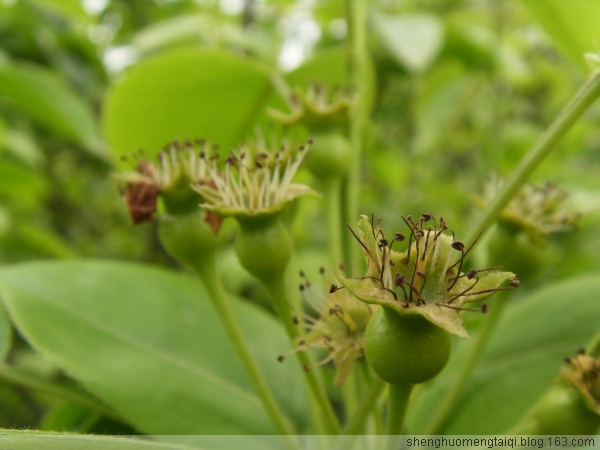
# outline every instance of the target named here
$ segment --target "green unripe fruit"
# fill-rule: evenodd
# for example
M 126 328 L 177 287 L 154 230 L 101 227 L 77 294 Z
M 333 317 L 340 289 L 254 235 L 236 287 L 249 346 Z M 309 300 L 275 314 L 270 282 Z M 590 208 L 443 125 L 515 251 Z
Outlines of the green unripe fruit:
M 239 219 L 240 229 L 236 241 L 236 253 L 241 264 L 249 273 L 267 285 L 271 280 L 283 277 L 293 250 L 293 245 L 291 237 L 278 216 L 269 216 Z
M 214 263 L 214 257 L 218 242 L 217 237 L 211 228 L 205 220 L 205 212 L 198 207 L 194 212 L 187 214 L 162 217 L 159 224 L 159 240 L 168 254 L 181 263 L 195 270 L 201 270 L 205 265 Z
M 592 411 L 587 407 L 581 394 L 574 387 L 560 384 L 555 386 L 543 397 L 538 406 L 536 416 L 538 421 L 540 434 L 567 435 L 594 435 L 600 426 L 600 416 Z
M 332 132 L 328 133 L 314 135 L 314 142 L 307 156 L 305 163 L 313 175 L 320 179 L 343 177 L 348 169 L 351 151 L 351 145 L 347 138 L 340 133 Z
M 368 362 L 377 375 L 385 381 L 392 384 L 418 384 L 430 380 L 440 373 L 447 363 L 449 358 L 451 346 L 451 335 L 441 328 L 428 321 L 419 314 L 401 315 L 394 311 L 382 307 L 374 316 L 368 324 L 365 334 L 364 342 L 365 354 Z

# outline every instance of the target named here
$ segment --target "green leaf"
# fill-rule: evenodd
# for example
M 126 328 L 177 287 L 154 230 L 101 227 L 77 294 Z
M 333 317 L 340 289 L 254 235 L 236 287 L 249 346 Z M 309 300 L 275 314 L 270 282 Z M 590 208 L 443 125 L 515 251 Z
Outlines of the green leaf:
M 395 16 L 376 14 L 373 18 L 374 25 L 373 30 L 378 34 L 381 41 L 392 57 L 403 67 L 412 72 L 421 72 L 427 69 L 435 59 L 442 47 L 444 38 L 444 31 L 440 22 L 436 17 L 428 15 L 409 15 Z
M 551 285 L 522 298 L 515 299 L 518 303 L 505 312 L 487 349 L 474 372 L 468 385 L 460 398 L 447 426 L 442 430 L 442 434 L 496 434 L 505 432 L 525 414 L 556 377 L 565 358 L 576 354 L 599 329 L 600 303 L 597 298 L 600 287 L 600 279 L 596 276 L 587 276 Z M 458 371 L 464 363 L 474 343 L 465 341 L 456 349 L 448 367 L 430 384 L 424 387 L 420 397 L 414 406 L 410 422 L 411 432 L 417 434 L 423 431 L 431 417 L 431 412 L 435 411 L 456 378 Z
M 0 304 L 0 362 L 2 362 L 6 356 L 10 348 L 11 340 L 11 328 L 6 313 L 2 304 Z
M 106 154 L 93 113 L 88 104 L 84 101 L 65 83 L 52 72 L 42 67 L 31 64 L 6 63 L 0 63 L 0 99 L 7 98 L 18 108 L 28 114 L 35 120 L 53 131 L 82 145 L 91 153 L 105 159 Z
M 56 433 L 29 431 L 7 430 L 0 430 L 0 448 L 4 448 L 14 450 L 38 450 L 42 448 L 46 450 L 78 450 L 82 449 L 91 450 L 190 450 L 199 448 L 185 445 L 176 444 L 160 443 L 143 439 L 138 439 L 121 437 L 84 435 L 78 434 Z
M 142 147 L 152 154 L 161 151 L 165 144 L 175 139 L 205 138 L 228 150 L 253 129 L 253 124 L 262 111 L 271 89 L 269 74 L 251 61 L 214 50 L 180 49 L 144 61 L 131 69 L 124 77 L 109 90 L 105 99 L 103 122 L 106 136 L 116 157 L 128 156 Z
M 529 9 L 562 51 L 579 64 L 585 65 L 584 53 L 589 52 L 597 52 L 600 35 L 600 4 L 595 0 L 572 0 L 568 2 L 557 0 L 524 0 L 523 2 Z
M 286 75 L 286 79 L 291 88 L 304 87 L 311 83 L 323 83 L 330 86 L 336 85 L 347 86 L 350 81 L 347 66 L 348 58 L 346 49 L 341 47 L 333 47 L 333 48 L 322 50 L 317 52 L 303 64 L 299 67 Z
M 107 261 L 72 261 L 23 264 L 0 270 L 0 291 L 14 324 L 33 347 L 84 385 L 89 391 L 114 408 L 135 427 L 148 434 L 270 434 L 273 429 L 255 394 L 200 285 L 188 277 L 151 267 Z M 280 327 L 273 319 L 251 305 L 237 302 L 236 309 L 251 348 L 281 403 L 296 420 L 305 416 L 305 398 L 300 368 L 294 364 L 280 364 L 276 357 L 290 349 Z

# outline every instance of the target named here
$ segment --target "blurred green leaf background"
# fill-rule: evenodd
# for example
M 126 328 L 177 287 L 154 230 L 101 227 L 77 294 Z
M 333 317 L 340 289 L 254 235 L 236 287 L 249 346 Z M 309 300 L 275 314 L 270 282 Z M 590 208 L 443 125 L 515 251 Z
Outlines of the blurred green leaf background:
M 348 29 L 343 1 L 175 0 L 130 1 L 126 0 L 0 0 L 0 295 L 7 305 L 0 313 L 0 427 L 123 434 L 205 433 L 194 424 L 157 420 L 156 412 L 168 404 L 188 418 L 196 408 L 212 410 L 221 400 L 227 408 L 248 385 L 201 292 L 194 293 L 194 280 L 169 272 L 177 268 L 159 246 L 154 223 L 132 227 L 114 172 L 134 166 L 130 156 L 140 150 L 152 156 L 174 139 L 210 139 L 223 155 L 260 131 L 282 133 L 265 112 L 269 106 L 285 111 L 291 90 L 313 83 L 356 89 L 348 71 Z M 382 218 L 386 229 L 400 228 L 403 215 L 432 212 L 465 234 L 480 211 L 471 198 L 481 193 L 492 176 L 506 177 L 591 72 L 584 54 L 600 52 L 600 6 L 592 0 L 458 0 L 381 0 L 369 2 L 368 23 L 372 102 L 362 162 L 361 213 Z M 591 108 L 534 175 L 534 180 L 556 182 L 569 192 L 568 207 L 583 214 L 577 230 L 551 243 L 557 258 L 520 291 L 512 313 L 530 331 L 524 338 L 504 323 L 488 354 L 490 374 L 478 370 L 472 390 L 465 393 L 464 407 L 449 424 L 447 432 L 503 432 L 508 412 L 499 408 L 495 427 L 471 421 L 481 412 L 481 402 L 519 396 L 504 371 L 519 370 L 532 386 L 551 381 L 556 359 L 576 351 L 597 328 L 598 306 L 593 304 L 600 261 L 600 167 L 600 107 Z M 264 293 L 236 263 L 231 246 L 232 227 L 224 226 L 220 268 L 252 335 L 265 368 L 277 380 L 298 377 L 294 364 L 273 367 L 276 356 L 289 350 L 264 301 Z M 327 261 L 323 203 L 314 198 L 298 205 L 294 229 L 298 266 L 314 276 Z M 247 402 L 234 425 L 218 417 L 208 425 L 219 432 L 271 433 L 252 393 L 245 393 Z M 544 331 L 553 322 L 568 338 L 540 356 L 541 374 L 516 357 L 505 364 L 508 343 L 531 342 L 531 353 L 545 346 Z M 277 393 L 300 426 L 307 426 L 304 394 L 277 384 Z M 418 430 L 433 398 L 448 387 L 441 381 L 423 389 L 412 424 Z M 216 351 L 197 366 L 186 352 Z M 584 326 L 561 320 L 571 314 L 591 321 Z M 487 376 L 500 377 L 495 394 L 484 381 Z M 190 320 L 180 332 L 189 336 L 171 335 L 179 320 Z M 447 369 L 450 377 L 463 356 L 460 342 L 455 363 Z M 144 394 L 161 388 L 162 394 L 143 404 Z M 197 380 L 206 376 L 215 382 L 214 390 Z M 141 342 L 149 352 L 139 355 L 132 349 Z M 135 391 L 123 388 L 143 376 Z M 574 312 L 563 307 L 566 302 L 579 302 Z M 318 184 L 308 173 L 300 174 L 307 183 Z M 206 326 L 193 322 L 200 317 L 211 323 Z M 152 348 L 152 340 L 165 344 L 165 348 Z M 203 304 L 190 307 L 195 294 Z M 527 401 L 540 393 L 533 388 Z M 169 299 L 176 288 L 183 294 Z M 479 319 L 472 319 L 476 336 Z

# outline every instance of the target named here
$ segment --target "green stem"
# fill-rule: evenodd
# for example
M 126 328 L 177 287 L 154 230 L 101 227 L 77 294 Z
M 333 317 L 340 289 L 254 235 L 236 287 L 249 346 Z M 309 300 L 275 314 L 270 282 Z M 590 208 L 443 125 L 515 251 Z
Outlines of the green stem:
M 454 384 L 446 395 L 442 404 L 439 408 L 431 421 L 429 426 L 423 434 L 432 435 L 439 434 L 443 428 L 448 418 L 455 408 L 458 400 L 486 348 L 504 310 L 507 303 L 507 296 L 503 295 L 501 301 L 495 301 L 482 328 L 481 334 L 478 337 L 467 358 L 466 362 L 462 367 Z
M 543 160 L 555 148 L 562 138 L 587 109 L 600 95 L 600 70 L 595 72 L 592 76 L 560 113 L 548 129 L 540 138 L 534 147 L 529 151 L 516 168 L 501 190 L 488 207 L 484 214 L 474 228 L 470 237 L 466 240 L 469 244 L 475 241 L 482 229 L 494 223 L 498 218 L 503 210 L 532 173 Z
M 355 439 L 363 433 L 366 420 L 375 405 L 380 397 L 386 384 L 380 379 L 374 379 L 366 395 L 358 406 L 355 412 L 343 431 L 343 436 L 339 438 L 334 447 L 334 450 L 343 450 L 351 448 L 354 443 Z
M 319 406 L 324 422 L 325 429 L 328 434 L 339 434 L 340 430 L 340 425 L 330 402 L 323 384 L 318 376 L 316 371 L 311 370 L 312 362 L 307 352 L 301 351 L 296 353 L 301 365 L 304 369 L 305 378 L 312 393 Z M 300 331 L 296 323 L 297 321 L 293 315 L 288 299 L 285 283 L 283 277 L 274 277 L 269 280 L 262 280 L 272 298 L 273 304 L 282 322 L 290 340 L 293 341 L 300 336 Z
M 389 399 L 387 433 L 389 435 L 402 435 L 403 433 L 404 421 L 411 393 L 414 385 L 403 385 L 389 384 Z
M 247 344 L 228 298 L 222 286 L 213 261 L 198 267 L 197 271 L 205 287 L 231 342 L 267 412 L 280 435 L 292 435 L 296 432 L 285 414 L 280 408 L 256 362 Z
M 326 217 L 328 232 L 329 251 L 331 263 L 336 267 L 343 262 L 342 240 L 342 236 L 341 232 L 344 228 L 341 215 L 341 187 L 342 189 L 341 179 L 337 178 L 324 181 Z
M 352 82 L 359 88 L 356 94 L 356 102 L 350 122 L 350 138 L 352 150 L 348 176 L 345 185 L 345 199 L 346 222 L 351 223 L 358 219 L 361 181 L 361 162 L 363 143 L 363 134 L 369 113 L 369 104 L 366 90 L 369 85 L 368 53 L 366 35 L 366 0 L 346 0 L 345 4 L 348 27 L 348 64 Z M 354 274 L 358 268 L 360 255 L 358 247 L 354 243 L 350 234 L 346 232 L 344 244 L 349 266 L 349 273 Z

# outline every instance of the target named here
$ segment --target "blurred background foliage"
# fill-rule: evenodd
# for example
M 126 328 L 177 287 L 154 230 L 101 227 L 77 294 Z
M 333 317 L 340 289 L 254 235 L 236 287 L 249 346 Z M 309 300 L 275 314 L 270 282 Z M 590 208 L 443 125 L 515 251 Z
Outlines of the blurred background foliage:
M 348 75 L 348 32 L 343 1 L 277 0 L 0 0 L 0 264 L 51 258 L 95 257 L 171 264 L 158 245 L 153 223 L 133 228 L 112 173 L 132 165 L 121 160 L 141 148 L 154 154 L 172 139 L 208 138 L 226 153 L 263 126 L 268 132 L 280 133 L 265 113 L 268 106 L 286 110 L 286 99 L 292 89 L 312 83 L 353 87 Z M 364 152 L 361 212 L 383 218 L 386 229 L 399 229 L 402 215 L 430 212 L 445 216 L 452 228 L 466 233 L 477 210 L 471 195 L 481 193 L 491 176 L 507 176 L 590 72 L 583 54 L 597 52 L 600 6 L 592 0 L 459 0 L 382 0 L 370 2 L 368 40 L 372 59 L 371 112 Z M 597 232 L 600 189 L 598 166 L 600 108 L 592 108 L 535 174 L 536 179 L 557 182 L 570 193 L 569 208 L 585 213 L 578 230 L 556 242 L 558 256 L 541 281 L 597 271 L 600 266 L 600 236 Z M 86 428 L 87 412 L 71 406 L 68 412 L 46 414 L 47 398 L 22 387 L 15 389 L 6 377 L 0 385 L 0 427 L 46 426 L 49 430 L 64 427 L 59 421 L 68 416 L 71 430 L 79 422 L 85 431 L 113 430 L 107 423 Z M 317 268 L 327 262 L 322 206 L 317 199 L 300 204 L 295 230 L 300 265 Z M 257 288 L 236 264 L 231 249 L 224 248 L 222 261 L 231 288 L 251 295 Z M 13 358 L 26 358 L 23 367 L 44 365 L 30 355 L 13 349 Z M 54 369 L 37 367 L 37 373 Z

